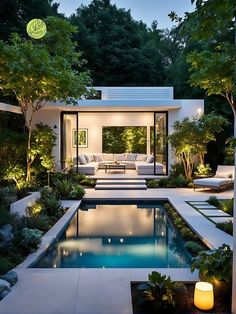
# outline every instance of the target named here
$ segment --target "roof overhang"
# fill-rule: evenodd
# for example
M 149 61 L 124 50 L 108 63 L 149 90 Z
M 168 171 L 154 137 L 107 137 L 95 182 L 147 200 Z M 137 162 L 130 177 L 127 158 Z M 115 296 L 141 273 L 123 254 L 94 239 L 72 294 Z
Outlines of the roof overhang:
M 168 100 L 163 100 L 79 100 L 76 105 L 67 105 L 64 103 L 57 102 L 55 103 L 50 103 L 46 104 L 45 109 L 57 109 L 69 111 L 166 111 L 180 109 L 181 107 L 181 100 Z
M 21 108 L 17 106 L 10 105 L 5 103 L 0 102 L 0 111 L 4 111 L 20 114 L 22 114 Z

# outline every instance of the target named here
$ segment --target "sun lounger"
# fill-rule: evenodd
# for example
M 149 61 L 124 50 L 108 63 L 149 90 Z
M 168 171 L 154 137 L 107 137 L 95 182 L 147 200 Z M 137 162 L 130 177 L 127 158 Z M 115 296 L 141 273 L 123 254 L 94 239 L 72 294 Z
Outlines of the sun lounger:
M 221 191 L 220 190 L 228 187 L 232 187 L 234 182 L 234 166 L 220 165 L 219 165 L 216 172 L 215 176 L 211 178 L 208 178 L 196 179 L 193 181 L 194 189 L 199 188 L 210 188 L 215 189 L 219 192 Z

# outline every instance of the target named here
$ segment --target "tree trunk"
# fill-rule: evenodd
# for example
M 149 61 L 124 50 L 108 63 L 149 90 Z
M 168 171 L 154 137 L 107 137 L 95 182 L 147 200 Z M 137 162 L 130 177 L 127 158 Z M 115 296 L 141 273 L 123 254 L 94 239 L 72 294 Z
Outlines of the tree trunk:
M 31 124 L 28 129 L 28 136 L 27 153 L 26 159 L 27 161 L 27 165 L 26 178 L 26 182 L 30 182 L 31 180 L 31 159 L 30 155 L 31 145 L 31 133 L 32 135 Z

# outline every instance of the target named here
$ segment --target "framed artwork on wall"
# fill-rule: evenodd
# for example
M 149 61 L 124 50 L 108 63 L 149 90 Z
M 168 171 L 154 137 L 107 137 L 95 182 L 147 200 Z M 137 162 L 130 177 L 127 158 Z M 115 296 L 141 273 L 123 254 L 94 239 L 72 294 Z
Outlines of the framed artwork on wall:
M 73 147 L 76 147 L 76 141 L 78 141 L 78 146 L 80 147 L 87 148 L 88 146 L 88 129 L 84 128 L 79 128 L 78 133 L 79 131 L 78 137 L 77 134 L 77 129 L 73 129 L 72 132 L 73 132 L 72 137 Z

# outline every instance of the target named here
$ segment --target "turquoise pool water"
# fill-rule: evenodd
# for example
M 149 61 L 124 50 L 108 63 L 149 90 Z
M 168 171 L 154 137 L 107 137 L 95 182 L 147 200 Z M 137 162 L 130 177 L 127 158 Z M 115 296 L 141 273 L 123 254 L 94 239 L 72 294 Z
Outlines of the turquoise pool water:
M 154 268 L 166 268 L 170 267 L 178 268 L 189 267 L 191 257 L 184 248 L 184 244 L 182 240 L 167 217 L 162 203 L 157 201 L 139 202 L 134 201 L 118 202 L 114 201 L 108 202 L 102 202 L 98 201 L 94 202 L 83 201 L 78 211 L 69 224 L 58 238 L 32 267 L 43 268 Z

